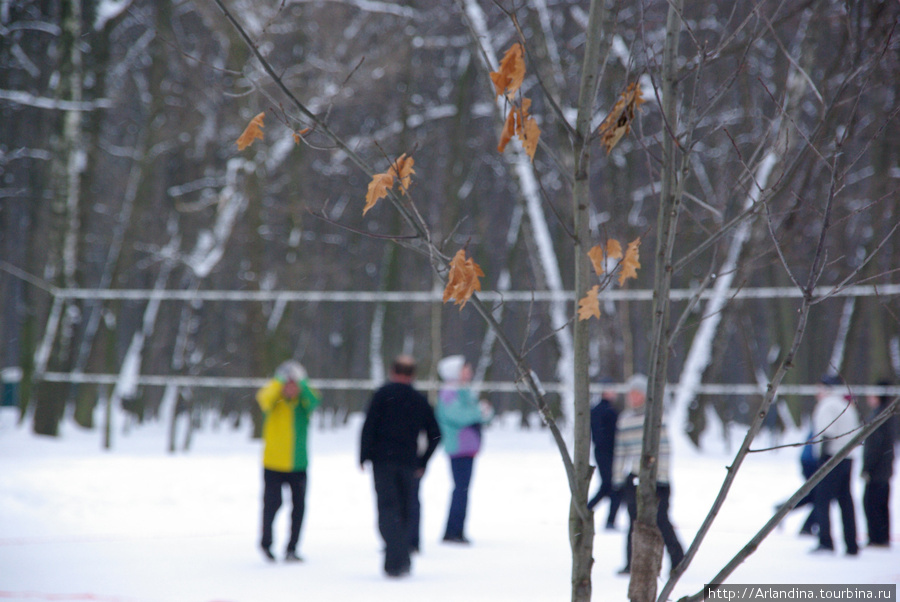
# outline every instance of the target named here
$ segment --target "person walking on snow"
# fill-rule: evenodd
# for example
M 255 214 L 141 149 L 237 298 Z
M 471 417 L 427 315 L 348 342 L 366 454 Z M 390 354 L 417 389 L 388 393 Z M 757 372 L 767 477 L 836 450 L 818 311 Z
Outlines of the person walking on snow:
M 894 424 L 888 419 L 866 439 L 863 445 L 863 459 L 862 476 L 865 482 L 863 505 L 867 526 L 869 547 L 890 548 L 890 480 L 893 474 L 893 465 L 895 454 Z M 891 398 L 887 393 L 879 396 L 873 395 L 868 396 L 867 401 L 871 410 L 869 421 L 873 421 L 889 405 Z M 878 386 L 890 386 L 889 381 L 880 381 Z
M 360 438 L 360 467 L 364 468 L 366 462 L 371 462 L 377 503 L 378 528 L 385 545 L 384 570 L 387 577 L 396 578 L 408 576 L 411 570 L 410 550 L 413 545 L 413 515 L 416 493 L 416 480 L 424 475 L 427 463 L 440 442 L 441 436 L 432 408 L 423 394 L 412 386 L 416 369 L 415 359 L 407 356 L 400 356 L 394 360 L 389 381 L 373 393 L 368 407 Z M 427 443 L 424 450 L 419 450 L 419 437 L 424 431 Z
M 493 410 L 485 403 L 479 405 L 468 386 L 472 376 L 472 368 L 461 354 L 443 358 L 437 365 L 438 374 L 445 384 L 439 391 L 436 412 L 437 420 L 441 430 L 444 448 L 450 458 L 451 471 L 454 483 L 443 542 L 449 543 L 470 544 L 465 534 L 465 523 L 468 505 L 468 494 L 473 471 L 474 459 L 480 450 L 482 437 L 481 426 L 493 419 Z
M 285 553 L 285 561 L 296 562 L 303 560 L 296 552 L 304 515 L 308 463 L 307 434 L 310 415 L 320 403 L 320 396 L 308 385 L 306 372 L 302 365 L 295 361 L 285 361 L 276 369 L 274 377 L 256 393 L 256 399 L 264 415 L 263 432 L 264 449 L 263 453 L 264 483 L 261 548 L 266 560 L 275 561 L 271 548 L 273 541 L 272 527 L 275 516 L 282 504 L 282 490 L 285 485 L 290 488 L 292 503 L 290 536 Z
M 849 395 L 845 396 L 840 390 L 842 383 L 839 377 L 829 375 L 822 379 L 818 394 L 818 401 L 813 413 L 813 429 L 818 441 L 818 457 L 820 466 L 826 462 L 843 447 L 859 427 L 857 411 Z M 815 501 L 816 521 L 818 525 L 819 545 L 811 552 L 818 553 L 835 551 L 831 531 L 830 508 L 832 500 L 838 502 L 841 513 L 847 556 L 857 556 L 858 548 L 854 501 L 851 490 L 852 460 L 848 455 L 831 472 L 822 479 L 816 488 Z
M 622 492 L 622 498 L 626 503 L 629 516 L 629 528 L 626 543 L 626 565 L 618 574 L 629 574 L 631 570 L 632 550 L 632 540 L 637 511 L 637 480 L 640 470 L 645 412 L 645 402 L 648 382 L 646 376 L 639 374 L 634 374 L 629 381 L 627 395 L 628 408 L 619 417 L 615 446 L 613 478 L 617 488 Z M 670 458 L 670 448 L 666 424 L 665 415 L 663 415 L 659 444 L 656 492 L 658 500 L 657 523 L 670 558 L 671 569 L 675 568 L 684 557 L 684 552 L 668 514 L 671 491 L 669 470 Z
M 600 479 L 600 485 L 598 490 L 588 503 L 588 508 L 593 511 L 598 503 L 605 497 L 609 498 L 610 502 L 608 515 L 606 523 L 606 529 L 611 530 L 615 528 L 615 520 L 620 503 L 620 494 L 613 486 L 612 473 L 617 423 L 619 412 L 614 403 L 616 392 L 608 386 L 601 394 L 599 401 L 592 407 L 590 412 L 591 432 L 594 448 L 594 456 Z M 608 385 L 613 381 L 608 378 L 602 378 L 601 384 Z

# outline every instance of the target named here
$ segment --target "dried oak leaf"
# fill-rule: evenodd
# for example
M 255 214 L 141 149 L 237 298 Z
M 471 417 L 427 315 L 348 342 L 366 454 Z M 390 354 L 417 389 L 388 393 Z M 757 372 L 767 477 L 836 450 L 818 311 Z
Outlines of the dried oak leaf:
M 374 174 L 372 181 L 369 183 L 366 198 L 366 202 L 363 211 L 363 216 L 382 198 L 387 196 L 388 192 L 393 186 L 394 180 L 393 176 L 388 173 Z
M 524 79 L 525 73 L 524 51 L 521 43 L 514 43 L 506 52 L 500 64 L 499 70 L 489 74 L 494 85 L 497 97 L 504 94 L 510 99 L 518 91 Z
M 396 160 L 387 173 L 395 177 L 400 180 L 400 186 L 404 192 L 408 190 L 411 182 L 411 177 L 415 172 L 413 169 L 414 160 L 411 156 L 409 157 L 404 153 Z
M 591 248 L 588 254 L 595 272 L 598 275 L 602 275 L 604 272 L 612 269 L 608 262 L 614 261 L 622 259 L 623 255 L 621 245 L 616 239 L 609 239 L 605 252 L 602 245 L 597 245 Z
M 523 98 L 521 107 L 512 106 L 507 116 L 498 146 L 498 152 L 502 153 L 513 136 L 517 135 L 530 159 L 533 161 L 541 132 L 536 120 L 529 114 L 531 99 Z
M 533 163 L 541 131 L 535 119 L 526 113 L 522 129 L 519 132 L 519 137 L 526 152 Z
M 598 291 L 599 293 L 599 285 L 596 285 L 587 291 L 587 294 L 583 298 L 579 300 L 578 315 L 579 322 L 594 317 L 599 318 L 601 314 L 599 304 Z
M 253 118 L 239 137 L 236 142 L 240 152 L 254 143 L 255 139 L 264 139 L 263 131 L 264 125 L 263 121 L 265 116 L 265 112 L 261 112 Z
M 641 88 L 633 81 L 621 95 L 611 111 L 599 126 L 598 131 L 601 137 L 601 143 L 605 146 L 608 155 L 612 149 L 624 136 L 630 132 L 635 113 L 645 101 L 642 96 Z
M 480 278 L 484 276 L 483 271 L 472 258 L 466 258 L 464 249 L 460 249 L 451 261 L 448 281 L 443 294 L 443 302 L 453 299 L 456 305 L 460 305 L 460 311 L 475 292 L 481 290 Z
M 639 260 L 639 248 L 641 240 L 639 236 L 633 241 L 629 243 L 622 262 L 622 269 L 618 281 L 620 286 L 624 284 L 625 280 L 629 278 L 637 278 L 637 269 L 641 267 Z
M 411 177 L 415 172 L 413 168 L 414 161 L 412 157 L 408 157 L 405 153 L 396 159 L 387 172 L 383 173 L 375 174 L 369 184 L 366 197 L 366 202 L 363 211 L 363 215 L 376 204 L 378 200 L 387 196 L 389 190 L 393 188 L 395 182 L 395 178 L 398 179 L 403 190 L 407 191 L 411 183 Z

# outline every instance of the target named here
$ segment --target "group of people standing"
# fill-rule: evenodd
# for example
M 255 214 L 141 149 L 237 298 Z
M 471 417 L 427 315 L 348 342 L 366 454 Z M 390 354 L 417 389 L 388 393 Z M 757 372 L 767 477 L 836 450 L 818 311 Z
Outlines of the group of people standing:
M 461 354 L 442 358 L 436 367 L 442 382 L 434 408 L 424 394 L 415 388 L 416 362 L 411 356 L 399 356 L 393 361 L 388 381 L 371 395 L 360 436 L 359 463 L 362 470 L 368 462 L 372 467 L 379 531 L 384 543 L 384 573 L 395 579 L 411 574 L 411 554 L 419 551 L 419 484 L 428 463 L 440 443 L 449 457 L 454 484 L 443 541 L 452 544 L 470 544 L 465 532 L 469 488 L 475 457 L 481 448 L 481 426 L 493 419 L 493 410 L 487 403 L 477 401 L 469 387 L 473 370 Z M 303 560 L 296 552 L 304 513 L 307 460 L 306 434 L 310 415 L 320 402 L 318 394 L 309 387 L 305 372 L 299 362 L 287 361 L 279 366 L 272 380 L 257 392 L 257 400 L 264 415 L 264 486 L 261 549 L 265 559 L 276 560 L 272 550 L 272 523 L 281 504 L 283 486 L 289 486 L 292 500 L 291 531 L 284 558 L 289 563 Z
M 812 417 L 810 439 L 801 457 L 804 468 L 804 477 L 808 479 L 816 469 L 830 460 L 860 428 L 860 412 L 856 407 L 855 398 L 848 394 L 847 386 L 836 376 L 830 375 L 822 379 Z M 867 529 L 869 547 L 881 548 L 890 547 L 890 480 L 893 474 L 893 464 L 895 453 L 895 426 L 887 420 L 871 434 L 863 443 L 861 476 L 864 482 L 863 507 Z M 804 501 L 812 504 L 813 509 L 801 530 L 803 534 L 818 535 L 818 544 L 812 551 L 816 553 L 832 553 L 835 549 L 831 526 L 830 510 L 832 502 L 836 502 L 840 510 L 846 555 L 855 557 L 859 552 L 855 505 L 852 492 L 853 458 L 847 455 L 814 488 Z M 889 405 L 889 395 L 871 395 L 866 398 L 869 408 L 865 418 L 871 422 Z M 878 384 L 884 386 L 890 384 L 885 381 Z
M 476 399 L 469 387 L 473 369 L 460 354 L 441 359 L 436 367 L 442 382 L 434 407 L 413 385 L 417 364 L 411 356 L 399 356 L 393 361 L 388 381 L 371 395 L 360 437 L 359 463 L 362 470 L 370 462 L 374 481 L 379 531 L 384 542 L 384 573 L 391 578 L 410 575 L 412 554 L 419 550 L 419 484 L 430 459 L 441 443 L 449 458 L 454 484 L 443 542 L 468 545 L 465 526 L 474 459 L 481 449 L 481 426 L 494 418 L 492 407 Z M 256 393 L 264 418 L 264 484 L 261 549 L 266 559 L 274 561 L 272 527 L 286 485 L 290 490 L 292 503 L 290 535 L 283 559 L 289 563 L 303 560 L 296 552 L 304 515 L 308 458 L 306 440 L 310 415 L 321 402 L 319 395 L 309 386 L 304 368 L 293 360 L 280 364 L 273 378 Z M 637 515 L 637 483 L 640 467 L 648 378 L 638 373 L 627 381 L 624 410 L 619 411 L 611 381 L 604 378 L 602 395 L 591 411 L 591 432 L 601 487 L 587 504 L 592 512 L 604 497 L 610 500 L 606 527 L 613 530 L 618 509 L 624 502 L 630 519 L 626 541 L 625 564 L 619 574 L 630 574 L 634 523 Z M 887 421 L 864 442 L 862 474 L 866 486 L 863 500 L 870 547 L 889 547 L 890 529 L 889 502 L 895 443 L 893 425 Z M 811 438 L 803 453 L 805 478 L 834 456 L 859 427 L 857 412 L 837 377 L 825 377 L 812 418 Z M 834 500 L 840 507 L 847 555 L 858 555 L 855 510 L 851 491 L 852 459 L 844 458 L 814 489 L 806 501 L 815 507 L 801 532 L 818 535 L 819 543 L 813 552 L 833 552 L 829 508 Z M 657 521 L 673 570 L 684 559 L 684 551 L 669 517 L 670 481 L 670 446 L 664 414 L 657 458 Z M 872 420 L 889 404 L 889 397 L 869 396 Z

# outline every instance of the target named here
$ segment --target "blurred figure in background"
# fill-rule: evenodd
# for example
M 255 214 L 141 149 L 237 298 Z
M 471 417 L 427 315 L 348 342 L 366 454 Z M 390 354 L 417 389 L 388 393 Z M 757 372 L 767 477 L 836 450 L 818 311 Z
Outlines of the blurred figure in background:
M 842 382 L 838 376 L 828 375 L 822 378 L 816 407 L 813 412 L 813 431 L 820 442 L 817 446 L 819 466 L 825 463 L 841 449 L 859 427 L 857 411 L 851 397 L 842 392 Z M 819 545 L 811 552 L 834 552 L 834 544 L 831 533 L 830 506 L 832 501 L 838 502 L 841 513 L 847 556 L 857 556 L 858 550 L 855 510 L 851 489 L 852 460 L 848 455 L 816 486 L 815 502 L 816 522 L 818 526 Z
M 643 432 L 646 410 L 645 404 L 648 384 L 647 377 L 641 374 L 634 374 L 628 382 L 628 389 L 626 393 L 627 407 L 619 418 L 615 447 L 613 476 L 615 485 L 622 493 L 622 499 L 626 503 L 629 516 L 629 528 L 626 543 L 626 564 L 618 574 L 630 574 L 632 557 L 632 540 L 635 521 L 637 517 L 637 479 L 639 475 L 642 450 Z M 669 505 L 671 493 L 670 478 L 670 446 L 667 433 L 666 418 L 663 414 L 659 443 L 656 491 L 658 500 L 657 523 L 670 559 L 670 569 L 674 569 L 684 557 L 684 551 L 669 517 Z
M 461 354 L 443 358 L 437 365 L 438 374 L 445 384 L 439 391 L 436 414 L 441 431 L 444 448 L 450 458 L 454 486 L 443 541 L 449 543 L 470 544 L 465 534 L 465 523 L 468 505 L 468 495 L 475 457 L 480 451 L 482 439 L 482 425 L 493 419 L 493 411 L 486 402 L 478 403 L 468 386 L 472 376 L 472 368 Z
M 888 419 L 866 439 L 863 445 L 863 457 L 862 476 L 865 482 L 863 504 L 867 527 L 869 547 L 890 547 L 890 480 L 893 474 L 893 464 L 895 453 L 894 425 L 892 419 Z M 889 395 L 883 394 L 879 396 L 869 395 L 866 399 L 870 409 L 869 422 L 875 419 L 889 404 L 891 400 Z M 878 386 L 890 386 L 890 381 L 879 381 Z
M 361 432 L 359 462 L 362 469 L 367 461 L 372 464 L 378 516 L 378 527 L 385 544 L 384 572 L 390 578 L 408 577 L 411 570 L 411 551 L 415 517 L 413 515 L 416 505 L 417 479 L 423 477 L 427 463 L 441 440 L 441 435 L 431 406 L 425 396 L 412 386 L 416 370 L 416 361 L 408 356 L 399 356 L 394 360 L 388 382 L 373 393 Z M 426 447 L 421 451 L 418 446 L 419 436 L 424 432 L 426 437 Z
M 606 385 L 597 403 L 592 407 L 590 415 L 591 425 L 591 433 L 594 449 L 594 456 L 600 479 L 600 485 L 598 490 L 588 503 L 588 507 L 592 512 L 598 503 L 605 497 L 610 499 L 609 511 L 605 528 L 611 530 L 615 528 L 615 520 L 620 503 L 620 496 L 618 491 L 614 489 L 612 475 L 617 423 L 619 412 L 615 405 L 616 391 L 608 386 L 612 383 L 612 379 L 605 377 L 600 379 L 600 384 Z
M 264 476 L 264 486 L 261 549 L 267 560 L 274 561 L 275 557 L 271 550 L 273 540 L 272 527 L 275 516 L 282 503 L 282 490 L 284 486 L 289 486 L 292 502 L 290 535 L 285 554 L 285 561 L 294 562 L 303 560 L 296 552 L 304 516 L 308 461 L 307 438 L 309 417 L 320 403 L 320 396 L 308 385 L 306 372 L 302 365 L 295 361 L 285 361 L 275 371 L 274 378 L 258 391 L 256 397 L 264 416 L 263 432 L 264 450 L 263 454 Z

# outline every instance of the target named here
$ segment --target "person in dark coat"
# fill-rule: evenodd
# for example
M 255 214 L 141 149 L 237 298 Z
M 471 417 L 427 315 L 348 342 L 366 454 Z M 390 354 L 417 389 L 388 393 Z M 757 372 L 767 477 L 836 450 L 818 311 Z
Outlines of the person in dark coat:
M 416 479 L 424 475 L 427 463 L 440 442 L 441 434 L 432 408 L 425 396 L 412 386 L 416 367 L 414 358 L 400 355 L 393 363 L 389 382 L 375 391 L 370 401 L 361 433 L 359 466 L 363 469 L 366 462 L 371 462 L 377 503 L 378 527 L 385 544 L 384 572 L 390 577 L 402 577 L 409 574 L 411 569 L 410 551 L 414 544 L 411 540 L 413 513 L 417 496 Z M 420 433 L 425 433 L 426 446 L 420 451 L 418 444 Z
M 863 447 L 863 457 L 862 476 L 865 482 L 863 505 L 869 538 L 868 545 L 874 547 L 890 547 L 890 512 L 889 508 L 890 492 L 890 480 L 893 474 L 894 448 L 895 444 L 892 420 L 888 419 L 865 440 Z M 866 399 L 871 409 L 869 421 L 874 420 L 891 401 L 888 395 L 871 395 Z M 884 381 L 877 383 L 881 386 L 887 386 L 891 383 Z
M 614 403 L 616 393 L 612 388 L 602 391 L 600 399 L 591 409 L 591 432 L 594 448 L 594 456 L 600 479 L 600 485 L 598 490 L 588 503 L 588 507 L 592 512 L 603 498 L 608 497 L 610 501 L 609 511 L 606 523 L 606 529 L 615 529 L 615 520 L 621 499 L 618 491 L 613 487 L 612 476 L 615 444 L 616 428 L 619 412 Z M 599 383 L 607 385 L 611 384 L 612 380 L 608 378 L 602 378 Z

